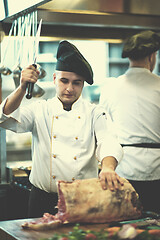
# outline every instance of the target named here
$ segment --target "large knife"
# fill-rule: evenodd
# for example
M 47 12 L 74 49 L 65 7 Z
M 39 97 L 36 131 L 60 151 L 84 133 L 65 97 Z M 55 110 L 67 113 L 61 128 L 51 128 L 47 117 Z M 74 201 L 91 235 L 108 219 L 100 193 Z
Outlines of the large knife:
M 127 220 L 122 221 L 118 222 L 114 222 L 110 224 L 110 227 L 119 226 L 121 227 L 122 226 L 125 224 L 133 224 L 131 225 L 135 224 L 138 228 L 146 228 L 147 230 L 147 227 L 155 227 L 159 229 L 160 229 L 160 214 L 158 213 L 153 212 L 149 211 L 144 211 L 143 213 L 142 211 L 142 216 L 141 216 L 142 218 Z
M 36 66 L 38 51 L 39 43 L 41 28 L 42 22 L 42 18 L 39 23 L 39 24 L 36 35 L 35 42 L 33 57 L 33 63 L 32 65 L 36 68 L 37 68 L 37 64 Z M 27 91 L 26 97 L 27 99 L 31 99 L 32 97 L 32 95 L 34 84 L 29 82 L 27 83 L 27 87 L 26 91 Z

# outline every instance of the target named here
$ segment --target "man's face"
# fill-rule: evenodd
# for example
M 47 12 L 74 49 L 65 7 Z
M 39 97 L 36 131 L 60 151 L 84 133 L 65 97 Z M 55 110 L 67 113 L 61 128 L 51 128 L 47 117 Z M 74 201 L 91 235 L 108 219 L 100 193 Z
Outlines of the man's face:
M 56 73 L 54 73 L 53 78 L 56 88 L 57 97 L 60 99 L 64 106 L 71 105 L 80 97 L 84 84 L 84 78 L 80 76 L 75 73 L 71 72 L 60 71 L 56 71 Z

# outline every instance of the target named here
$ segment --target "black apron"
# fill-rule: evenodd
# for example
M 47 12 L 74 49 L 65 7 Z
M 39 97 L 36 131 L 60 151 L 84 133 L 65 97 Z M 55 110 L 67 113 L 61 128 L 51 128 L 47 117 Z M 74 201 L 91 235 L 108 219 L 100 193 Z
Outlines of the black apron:
M 121 144 L 122 147 L 134 147 L 149 148 L 160 148 L 160 143 L 136 143 L 134 144 Z

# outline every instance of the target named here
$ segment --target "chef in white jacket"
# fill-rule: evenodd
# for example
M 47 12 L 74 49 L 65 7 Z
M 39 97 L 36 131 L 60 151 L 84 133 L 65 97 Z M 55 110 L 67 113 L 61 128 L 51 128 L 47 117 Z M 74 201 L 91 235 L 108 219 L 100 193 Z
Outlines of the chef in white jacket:
M 108 187 L 113 191 L 123 183 L 120 177 L 116 174 L 115 169 L 123 154 L 122 148 L 115 138 L 110 134 L 106 121 L 107 116 L 104 112 L 104 109 L 99 106 L 90 103 L 81 98 L 81 94 L 85 80 L 89 85 L 93 84 L 93 75 L 92 68 L 76 47 L 67 41 L 62 41 L 59 45 L 57 53 L 57 58 L 56 71 L 53 76 L 53 80 L 56 88 L 56 96 L 52 99 L 37 101 L 24 106 L 20 106 L 22 100 L 25 95 L 27 82 L 35 83 L 37 81 L 39 72 L 31 65 L 22 71 L 20 86 L 9 96 L 2 102 L 0 112 L 0 127 L 6 128 L 19 133 L 28 132 L 32 132 L 32 169 L 29 179 L 33 186 L 30 194 L 29 207 L 29 217 L 41 217 L 44 212 L 55 213 L 54 208 L 57 204 L 57 180 L 73 181 L 76 179 L 81 179 L 94 178 L 98 177 L 98 160 L 102 167 L 99 177 L 104 190 Z
M 122 54 L 122 57 L 128 57 L 130 64 L 129 69 L 122 75 L 117 78 L 111 78 L 102 89 L 100 99 L 100 104 L 105 108 L 112 118 L 119 142 L 122 144 L 124 152 L 123 159 L 116 169 L 116 172 L 122 177 L 124 177 L 129 180 L 138 192 L 145 211 L 146 210 L 160 212 L 160 77 L 152 73 L 155 66 L 157 52 L 160 48 L 160 35 L 151 31 L 144 31 L 131 37 L 125 42 Z

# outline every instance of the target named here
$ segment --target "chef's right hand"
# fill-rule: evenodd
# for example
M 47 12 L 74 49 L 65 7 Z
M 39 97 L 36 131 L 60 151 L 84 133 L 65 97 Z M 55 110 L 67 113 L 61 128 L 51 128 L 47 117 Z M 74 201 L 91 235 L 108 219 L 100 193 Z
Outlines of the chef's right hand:
M 25 90 L 26 90 L 27 84 L 28 82 L 32 83 L 36 83 L 38 79 L 39 73 L 39 72 L 33 65 L 29 65 L 27 68 L 23 69 L 21 73 L 21 77 L 20 84 L 22 89 Z

